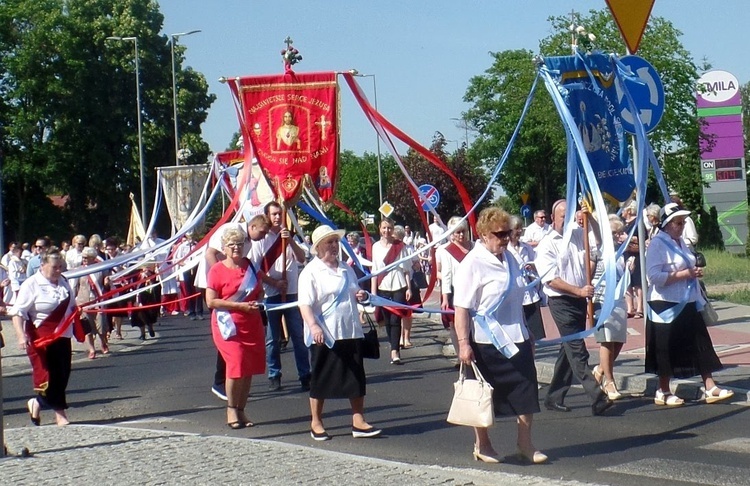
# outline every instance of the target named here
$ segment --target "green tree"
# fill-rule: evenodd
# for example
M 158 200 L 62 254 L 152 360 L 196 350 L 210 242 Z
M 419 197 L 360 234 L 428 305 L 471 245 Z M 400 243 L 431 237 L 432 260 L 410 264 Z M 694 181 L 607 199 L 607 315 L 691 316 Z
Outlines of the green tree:
M 698 77 L 698 69 L 689 53 L 680 43 L 681 32 L 666 19 L 652 16 L 645 31 L 638 55 L 649 61 L 661 75 L 666 95 L 666 109 L 659 126 L 648 136 L 663 165 L 668 184 L 679 192 L 687 205 L 693 209 L 700 207 L 700 177 L 698 144 L 699 130 L 694 97 L 695 83 Z M 491 54 L 494 63 L 482 75 L 472 78 L 463 99 L 472 104 L 464 118 L 481 133 L 472 148 L 478 157 L 487 160 L 497 159 L 505 148 L 521 112 L 535 74 L 531 51 L 511 50 Z M 548 208 L 551 202 L 564 194 L 566 150 L 562 125 L 544 89 L 539 89 L 500 181 L 511 200 L 517 200 L 523 192 L 529 193 L 532 207 L 542 206 Z M 596 48 L 604 52 L 624 53 L 624 44 L 608 10 L 591 11 L 577 21 L 596 36 Z M 553 34 L 540 41 L 540 53 L 545 56 L 570 55 L 570 16 L 558 16 L 549 18 Z
M 48 233 L 57 238 L 70 238 L 71 232 L 115 234 L 126 232 L 129 213 L 128 193 L 140 194 L 136 95 L 133 42 L 106 41 L 107 36 L 138 37 L 139 50 L 147 203 L 152 203 L 156 180 L 154 166 L 175 164 L 174 146 L 170 47 L 166 36 L 159 34 L 164 20 L 155 2 L 148 0 L 9 0 L 0 4 L 0 94 L 2 98 L 1 122 L 5 128 L 3 147 L 6 156 L 3 170 L 7 220 L 12 234 L 20 239 Z M 200 137 L 200 128 L 215 97 L 208 94 L 205 77 L 189 68 L 183 70 L 184 48 L 178 45 L 175 50 L 178 88 L 178 108 L 181 138 L 193 154 L 188 163 L 203 163 L 209 153 L 208 146 Z M 52 211 L 45 195 L 67 196 L 67 201 L 62 211 Z
M 354 214 L 359 215 L 364 212 L 378 216 L 379 196 L 378 167 L 378 155 L 366 152 L 361 157 L 348 150 L 344 150 L 339 157 L 338 171 L 335 198 L 347 206 Z M 327 210 L 329 216 L 340 226 L 350 228 L 359 228 L 359 219 L 352 218 L 343 211 L 330 204 Z M 384 186 L 386 186 L 388 178 L 395 166 L 393 159 L 390 155 L 383 155 L 381 159 L 381 173 L 383 174 Z
M 452 215 L 464 215 L 466 212 L 453 180 L 411 148 L 409 150 L 402 160 L 408 173 L 417 185 L 430 184 L 436 187 L 440 193 L 440 203 L 435 209 L 445 223 Z M 429 150 L 446 165 L 464 185 L 472 202 L 477 201 L 487 184 L 489 179 L 480 163 L 475 162 L 467 154 L 466 147 L 462 147 L 452 154 L 446 152 L 447 142 L 441 132 L 436 132 Z M 390 179 L 385 198 L 396 208 L 393 217 L 398 221 L 416 228 L 422 227 L 419 213 L 423 211 L 420 204 L 414 200 L 406 179 L 400 175 Z M 491 201 L 485 200 L 478 210 L 488 205 Z

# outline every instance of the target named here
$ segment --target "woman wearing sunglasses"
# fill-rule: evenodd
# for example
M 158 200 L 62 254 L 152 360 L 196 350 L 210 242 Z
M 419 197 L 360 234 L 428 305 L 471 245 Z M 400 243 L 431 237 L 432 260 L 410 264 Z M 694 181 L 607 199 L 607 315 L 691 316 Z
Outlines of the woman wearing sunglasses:
M 525 280 L 518 260 L 507 249 L 511 234 L 510 214 L 499 208 L 493 207 L 481 211 L 476 227 L 480 238 L 458 267 L 454 280 L 455 324 L 461 364 L 470 365 L 474 361 L 486 380 L 492 385 L 495 414 L 517 416 L 517 454 L 523 461 L 537 464 L 547 462 L 547 456 L 537 450 L 532 442 L 531 433 L 533 414 L 539 411 L 537 375 L 533 355 L 533 346 L 525 322 L 523 307 Z M 487 428 L 475 428 L 475 441 L 473 455 L 475 459 L 490 463 L 500 462 L 499 456 L 492 445 Z

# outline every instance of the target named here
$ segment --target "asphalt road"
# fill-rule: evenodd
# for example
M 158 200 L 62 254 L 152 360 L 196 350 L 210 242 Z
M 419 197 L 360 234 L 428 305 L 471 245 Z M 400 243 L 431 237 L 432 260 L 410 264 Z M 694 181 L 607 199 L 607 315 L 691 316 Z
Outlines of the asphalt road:
M 392 366 L 384 359 L 365 363 L 368 373 L 367 420 L 385 430 L 383 438 L 372 440 L 351 439 L 348 401 L 337 400 L 326 403 L 326 428 L 335 439 L 315 444 L 309 437 L 309 413 L 307 395 L 299 389 L 291 351 L 283 352 L 283 390 L 269 393 L 265 377 L 255 377 L 247 412 L 257 427 L 232 432 L 225 426 L 224 404 L 210 392 L 216 356 L 206 321 L 191 321 L 181 318 L 166 318 L 157 329 L 157 339 L 139 345 L 134 331 L 108 356 L 90 361 L 77 352 L 69 392 L 69 417 L 75 423 L 121 425 L 142 428 L 271 440 L 409 463 L 501 470 L 516 474 L 619 485 L 660 485 L 681 481 L 705 484 L 750 484 L 750 424 L 747 407 L 727 404 L 702 405 L 692 404 L 672 410 L 654 407 L 651 397 L 628 397 L 617 403 L 609 417 L 592 417 L 581 388 L 573 388 L 566 403 L 574 408 L 571 413 L 543 412 L 535 416 L 534 433 L 536 446 L 550 456 L 550 465 L 524 466 L 514 458 L 515 423 L 511 418 L 498 422 L 491 433 L 496 450 L 507 457 L 502 465 L 490 465 L 474 462 L 471 457 L 473 434 L 469 429 L 449 425 L 445 421 L 456 373 L 441 351 L 446 335 L 439 325 L 415 320 L 414 349 L 403 351 L 404 366 Z M 30 376 L 5 376 L 3 384 L 6 428 L 29 426 L 24 402 L 29 398 Z M 48 424 L 52 415 L 48 412 L 42 419 Z

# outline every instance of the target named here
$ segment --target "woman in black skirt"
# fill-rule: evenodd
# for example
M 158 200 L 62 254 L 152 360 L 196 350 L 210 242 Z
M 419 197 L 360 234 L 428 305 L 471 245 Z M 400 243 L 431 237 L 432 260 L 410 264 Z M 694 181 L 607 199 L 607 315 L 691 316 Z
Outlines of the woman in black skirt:
M 700 288 L 698 278 L 703 277 L 703 269 L 695 266 L 696 259 L 682 238 L 685 220 L 691 212 L 674 203 L 669 203 L 662 208 L 660 214 L 662 231 L 652 238 L 646 257 L 646 268 L 649 284 L 645 371 L 659 375 L 659 387 L 655 396 L 655 404 L 662 406 L 681 406 L 685 401 L 670 392 L 670 377 L 687 378 L 700 375 L 704 382 L 704 398 L 708 404 L 732 398 L 733 390 L 719 388 L 712 377 L 713 372 L 723 368 L 715 352 L 704 321 L 699 311 L 706 302 Z
M 313 231 L 311 253 L 316 256 L 300 274 L 298 284 L 298 303 L 305 325 L 305 343 L 311 348 L 311 374 L 310 393 L 311 421 L 310 436 L 318 442 L 331 439 L 322 422 L 323 407 L 325 399 L 342 398 L 349 399 L 352 410 L 352 437 L 357 438 L 377 437 L 382 431 L 370 425 L 364 418 L 364 398 L 366 390 L 366 381 L 362 353 L 363 331 L 358 319 L 357 300 L 364 300 L 367 293 L 358 287 L 356 275 L 350 266 L 339 260 L 339 242 L 346 232 L 342 230 L 334 230 L 325 224 Z
M 506 249 L 512 233 L 510 215 L 496 206 L 481 211 L 476 227 L 480 239 L 460 264 L 454 277 L 455 324 L 459 347 L 459 360 L 469 366 L 473 360 L 484 377 L 494 387 L 493 398 L 496 415 L 511 415 L 517 417 L 517 455 L 524 461 L 536 464 L 547 462 L 547 456 L 536 449 L 532 442 L 531 433 L 533 414 L 539 411 L 537 374 L 534 363 L 533 346 L 525 322 L 523 304 L 525 281 L 519 261 Z M 491 444 L 487 428 L 475 428 L 474 459 L 490 463 L 500 462 L 499 456 Z

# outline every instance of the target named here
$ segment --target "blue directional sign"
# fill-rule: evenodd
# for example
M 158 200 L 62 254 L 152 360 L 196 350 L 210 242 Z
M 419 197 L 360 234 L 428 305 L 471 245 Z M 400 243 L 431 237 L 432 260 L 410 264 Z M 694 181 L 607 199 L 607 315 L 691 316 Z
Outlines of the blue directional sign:
M 432 185 L 428 184 L 424 184 L 419 186 L 420 196 L 420 202 L 422 202 L 422 208 L 424 211 L 428 211 L 433 208 L 436 208 L 440 201 L 440 195 L 437 189 Z
M 665 107 L 665 94 L 662 82 L 656 70 L 649 62 L 638 56 L 630 55 L 620 58 L 622 63 L 629 67 L 641 82 L 626 79 L 624 82 L 627 87 L 640 114 L 641 120 L 647 133 L 654 130 L 663 116 Z M 621 107 L 621 122 L 624 130 L 630 133 L 635 133 L 634 117 L 630 110 L 622 88 L 618 84 L 616 88 L 619 102 Z
M 524 204 L 520 209 L 521 215 L 525 218 L 530 218 L 532 214 L 532 210 L 530 206 L 526 204 Z

